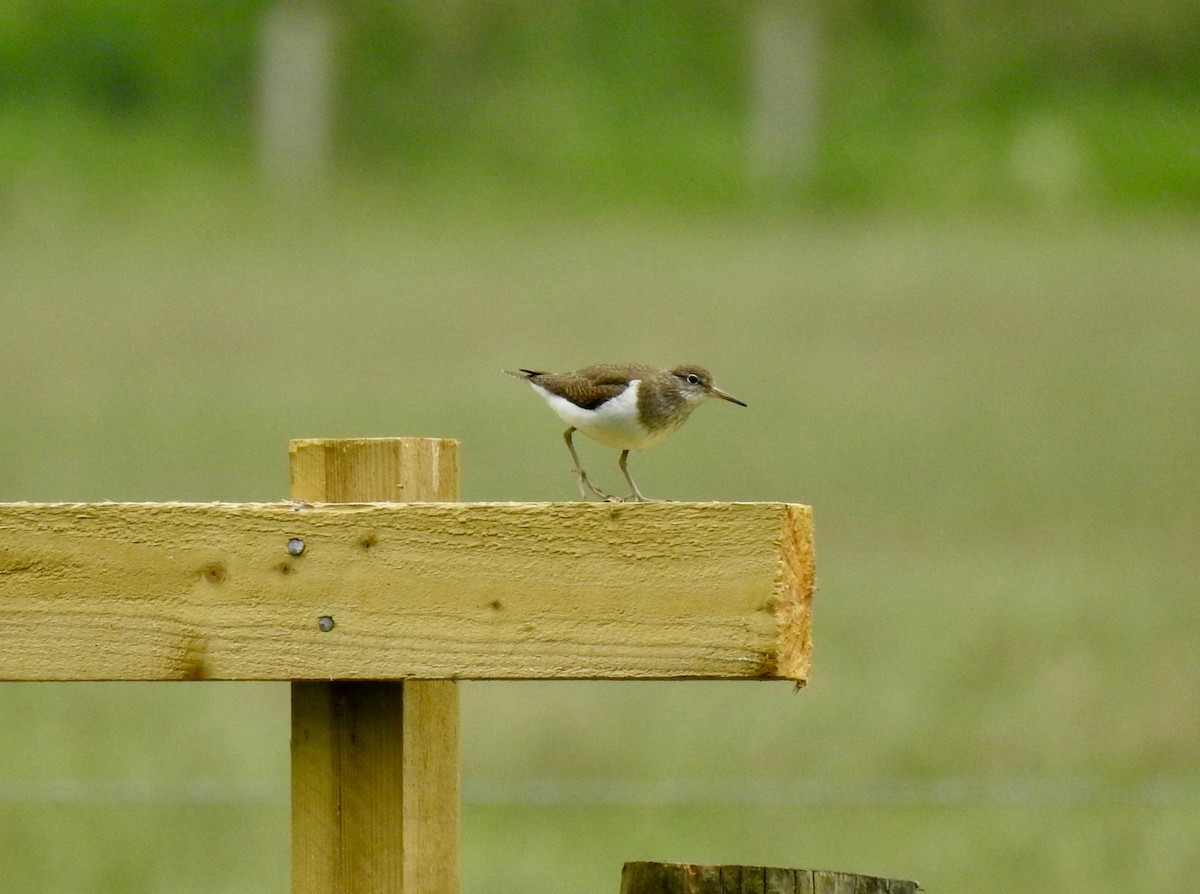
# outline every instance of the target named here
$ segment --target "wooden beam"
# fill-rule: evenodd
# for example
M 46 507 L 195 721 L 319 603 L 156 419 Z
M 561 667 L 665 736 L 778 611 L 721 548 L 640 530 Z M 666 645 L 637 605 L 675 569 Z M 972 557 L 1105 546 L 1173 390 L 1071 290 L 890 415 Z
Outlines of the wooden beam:
M 351 681 L 293 682 L 291 688 L 292 894 L 456 894 L 459 889 L 459 704 L 457 683 L 450 680 L 408 680 L 393 682 Z M 344 500 L 359 499 L 452 500 L 458 496 L 457 442 L 435 439 L 395 438 L 291 442 L 291 494 L 296 499 Z
M 422 503 L 404 504 L 17 504 L 0 504 L 0 680 L 183 680 L 531 678 L 778 678 L 804 681 L 808 676 L 813 569 L 811 511 L 805 506 L 775 503 L 521 504 Z

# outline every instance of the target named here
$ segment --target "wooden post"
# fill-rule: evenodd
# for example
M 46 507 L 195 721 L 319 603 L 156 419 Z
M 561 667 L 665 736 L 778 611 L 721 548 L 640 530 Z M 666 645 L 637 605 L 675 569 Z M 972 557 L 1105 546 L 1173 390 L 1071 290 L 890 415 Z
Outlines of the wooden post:
M 649 862 L 632 862 L 624 864 L 620 894 L 915 894 L 920 884 L 908 880 L 874 877 L 842 872 L 757 866 L 707 865 Z
M 292 892 L 302 894 L 455 894 L 459 889 L 458 842 L 459 838 L 458 685 L 452 680 L 415 680 L 400 682 L 292 682 L 291 793 L 292 829 Z M 293 441 L 290 446 L 291 499 L 311 502 L 450 501 L 458 500 L 458 442 L 440 439 L 390 438 L 374 439 Z
M 818 143 L 818 75 L 821 65 L 821 50 L 816 13 L 811 4 L 801 4 L 779 0 L 759 0 L 750 6 L 749 24 L 751 33 L 750 110 L 750 174 L 755 181 L 769 188 L 801 184 L 812 177 Z
M 258 108 L 259 154 L 264 173 L 279 186 L 298 188 L 312 185 L 326 174 L 331 153 L 335 64 L 335 26 L 333 9 L 326 0 L 277 0 L 264 11 L 261 27 L 258 66 Z

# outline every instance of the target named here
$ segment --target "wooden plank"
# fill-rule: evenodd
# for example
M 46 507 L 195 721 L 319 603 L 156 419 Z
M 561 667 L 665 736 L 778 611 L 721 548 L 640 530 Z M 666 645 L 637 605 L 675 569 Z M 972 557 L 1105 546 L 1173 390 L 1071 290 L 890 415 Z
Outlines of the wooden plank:
M 811 512 L 806 506 L 775 503 L 694 504 L 476 503 L 351 504 L 16 504 L 0 504 L 0 680 L 655 678 L 777 678 L 807 680 L 813 576 Z M 289 541 L 303 541 L 300 555 L 289 553 Z
M 637 861 L 623 864 L 620 894 L 759 894 L 764 891 L 779 894 L 799 894 L 803 892 L 835 894 L 913 894 L 920 889 L 916 881 L 869 876 L 852 873 L 759 866 L 724 866 Z
M 338 681 L 292 683 L 292 890 L 297 894 L 453 894 L 459 890 L 459 705 L 457 683 L 447 680 L 411 680 L 395 682 Z M 298 499 L 373 499 L 452 500 L 458 496 L 457 442 L 406 438 L 293 442 L 291 446 L 291 494 Z

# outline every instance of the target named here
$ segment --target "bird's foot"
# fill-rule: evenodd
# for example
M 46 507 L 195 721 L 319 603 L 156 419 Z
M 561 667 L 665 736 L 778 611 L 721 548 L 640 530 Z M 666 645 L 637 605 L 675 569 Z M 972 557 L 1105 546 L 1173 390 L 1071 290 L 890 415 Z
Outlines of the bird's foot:
M 606 502 L 620 502 L 621 498 L 607 493 L 602 490 L 592 483 L 584 471 L 580 469 L 576 471 L 581 494 L 585 500 L 588 498 L 588 492 Z
M 617 498 L 622 502 L 631 502 L 652 503 L 669 502 L 664 500 L 647 497 L 639 492 L 635 491 L 634 493 L 622 498 Z

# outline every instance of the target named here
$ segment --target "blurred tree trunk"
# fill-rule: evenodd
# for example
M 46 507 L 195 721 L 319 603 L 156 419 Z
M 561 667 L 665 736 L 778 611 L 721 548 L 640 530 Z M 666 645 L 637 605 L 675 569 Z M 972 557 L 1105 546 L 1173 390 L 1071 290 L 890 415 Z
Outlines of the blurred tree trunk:
M 331 144 L 333 58 L 333 17 L 326 3 L 321 0 L 281 0 L 267 10 L 261 25 L 258 85 L 258 133 L 260 162 L 267 177 L 286 186 L 311 184 L 324 176 L 329 165 Z
M 817 85 L 819 66 L 818 20 L 816 10 L 794 0 L 759 0 L 750 12 L 749 29 L 751 63 L 750 94 L 750 175 L 758 184 L 769 186 L 802 183 L 812 175 L 816 156 L 818 118 Z

